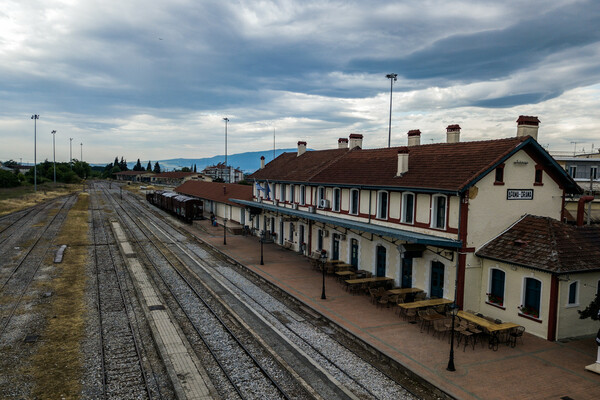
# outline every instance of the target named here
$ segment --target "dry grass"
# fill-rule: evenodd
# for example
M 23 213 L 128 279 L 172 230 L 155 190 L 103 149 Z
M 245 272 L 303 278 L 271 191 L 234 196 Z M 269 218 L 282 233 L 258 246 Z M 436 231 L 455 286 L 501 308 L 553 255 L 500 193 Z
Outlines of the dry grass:
M 34 192 L 32 187 L 24 187 L 5 189 L 0 189 L 0 216 L 4 215 L 24 209 L 60 196 L 68 194 L 82 189 L 82 185 L 78 184 L 61 184 L 56 186 L 50 185 L 38 186 L 38 191 Z
M 79 399 L 81 391 L 82 356 L 80 352 L 80 342 L 84 336 L 85 322 L 85 302 L 84 295 L 86 284 L 86 275 L 85 266 L 88 256 L 88 211 L 89 197 L 87 193 L 82 193 L 68 214 L 67 219 L 56 240 L 56 244 L 68 244 L 62 264 L 56 264 L 56 277 L 50 282 L 50 288 L 54 294 L 45 329 L 41 334 L 43 339 L 39 349 L 33 357 L 28 373 L 34 377 L 35 385 L 32 390 L 32 396 L 36 398 L 59 399 Z

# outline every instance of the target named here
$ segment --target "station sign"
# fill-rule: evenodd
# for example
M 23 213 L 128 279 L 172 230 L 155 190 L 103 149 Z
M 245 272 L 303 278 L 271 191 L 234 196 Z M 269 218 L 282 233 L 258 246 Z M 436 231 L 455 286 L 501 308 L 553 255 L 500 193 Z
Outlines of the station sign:
M 534 191 L 533 189 L 507 189 L 507 200 L 531 200 L 533 199 Z

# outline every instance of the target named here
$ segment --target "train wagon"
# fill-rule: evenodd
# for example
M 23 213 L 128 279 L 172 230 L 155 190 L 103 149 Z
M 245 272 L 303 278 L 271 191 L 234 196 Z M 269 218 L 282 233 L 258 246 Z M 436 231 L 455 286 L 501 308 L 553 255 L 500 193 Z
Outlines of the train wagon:
M 154 191 L 145 195 L 148 202 L 162 209 L 171 213 L 188 222 L 190 222 L 196 219 L 203 219 L 203 201 L 200 199 L 179 194 L 174 192 L 162 191 Z

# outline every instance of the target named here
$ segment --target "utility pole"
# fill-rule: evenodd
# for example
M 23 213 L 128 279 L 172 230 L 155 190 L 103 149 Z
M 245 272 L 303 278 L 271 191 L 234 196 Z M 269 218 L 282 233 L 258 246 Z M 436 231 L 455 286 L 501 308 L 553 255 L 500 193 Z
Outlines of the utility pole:
M 34 191 L 37 192 L 37 171 L 36 148 L 36 130 L 37 120 L 39 119 L 39 115 L 35 114 L 30 117 L 34 120 Z
M 227 130 L 229 119 L 226 117 L 222 119 L 225 121 L 225 169 L 227 172 L 228 176 L 227 180 L 223 180 L 226 182 L 230 182 L 230 173 L 228 169 L 227 162 Z
M 81 141 L 80 146 L 81 146 L 80 153 L 80 162 L 81 162 L 83 161 L 82 150 L 83 143 Z
M 55 138 L 56 130 L 52 130 L 51 133 L 53 137 L 53 158 L 54 176 L 54 183 L 56 186 L 56 172 L 55 153 Z
M 72 169 L 72 142 L 73 138 L 69 138 L 70 142 L 70 160 L 69 164 L 71 169 Z

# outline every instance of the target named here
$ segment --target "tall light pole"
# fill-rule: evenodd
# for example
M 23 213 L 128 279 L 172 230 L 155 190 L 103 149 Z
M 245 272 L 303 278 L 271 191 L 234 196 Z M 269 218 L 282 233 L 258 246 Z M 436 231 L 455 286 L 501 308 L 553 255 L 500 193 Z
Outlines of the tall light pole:
M 72 142 L 73 138 L 69 138 L 70 142 L 70 160 L 69 164 L 71 169 L 72 169 Z
M 576 141 L 572 141 L 569 143 L 574 144 L 574 148 L 573 155 L 575 158 L 576 154 L 576 147 L 577 143 Z
M 51 133 L 53 137 L 53 158 L 54 176 L 54 184 L 56 184 L 56 173 L 55 154 L 55 138 L 56 130 L 52 130 Z
M 390 103 L 389 124 L 388 144 L 388 148 L 391 147 L 391 125 L 392 105 L 392 104 L 393 82 L 397 81 L 397 75 L 396 73 L 386 74 L 386 78 L 390 79 Z
M 35 114 L 30 117 L 34 120 L 34 190 L 36 193 L 37 189 L 37 169 L 36 150 L 36 130 L 37 120 L 39 119 L 39 115 Z
M 228 172 L 228 180 L 225 180 L 225 183 L 226 182 L 230 181 L 229 176 L 230 174 L 227 168 L 227 130 L 229 119 L 226 117 L 222 119 L 225 121 L 225 168 Z
M 81 162 L 83 161 L 82 150 L 83 143 L 81 141 L 80 146 L 81 146 L 80 153 L 80 162 Z

